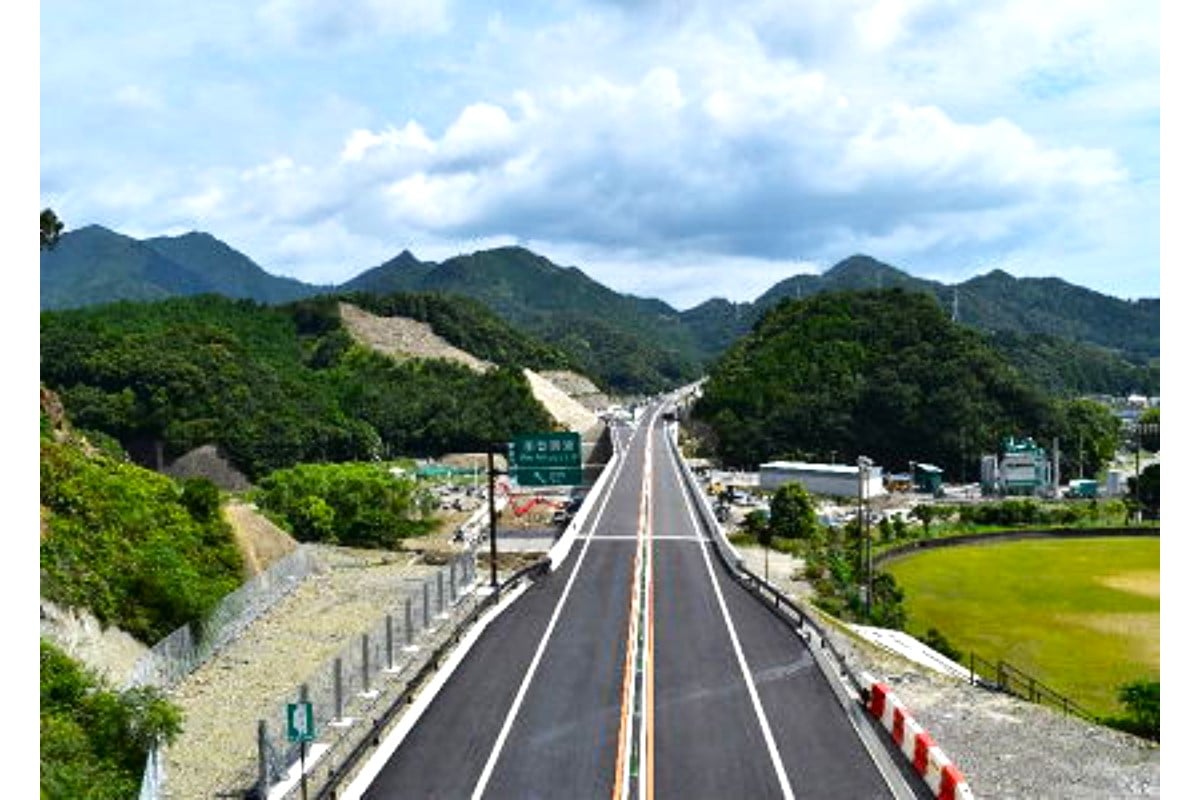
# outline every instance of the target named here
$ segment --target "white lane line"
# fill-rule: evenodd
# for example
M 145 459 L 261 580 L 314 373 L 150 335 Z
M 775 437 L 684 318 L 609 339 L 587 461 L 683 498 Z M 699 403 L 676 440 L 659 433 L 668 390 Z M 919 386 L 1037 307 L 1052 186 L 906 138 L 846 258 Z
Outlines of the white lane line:
M 657 534 L 647 537 L 639 537 L 635 535 L 628 534 L 624 535 L 620 534 L 612 535 L 594 535 L 588 538 L 597 541 L 636 541 L 640 538 L 645 538 L 657 541 L 668 540 L 695 542 L 704 540 L 697 540 L 697 536 L 691 535 Z
M 411 707 L 404 713 L 396 727 L 389 733 L 364 767 L 340 796 L 345 800 L 358 800 L 366 792 L 395 752 L 418 722 L 491 622 L 523 595 L 531 584 L 524 582 L 483 615 L 455 649 L 445 664 L 425 688 L 421 690 Z
M 768 721 L 741 646 L 713 567 L 708 548 L 704 547 L 702 551 L 709 576 L 746 685 L 782 792 L 785 800 L 794 800 L 794 794 Z M 672 470 L 684 498 L 685 509 L 698 539 L 703 540 L 700 534 L 700 528 L 695 516 L 676 460 L 671 458 Z M 667 435 L 664 429 L 664 440 Z
M 479 800 L 486 788 L 533 678 L 543 656 L 563 608 L 569 596 L 586 556 L 592 538 L 590 534 L 585 539 L 584 545 L 537 648 L 533 659 L 523 678 L 516 695 L 478 780 L 472 794 L 472 800 Z M 592 521 L 591 533 L 594 533 L 617 483 L 614 477 L 607 488 L 605 496 Z M 628 449 L 621 456 L 621 463 L 618 467 L 618 472 L 623 468 Z

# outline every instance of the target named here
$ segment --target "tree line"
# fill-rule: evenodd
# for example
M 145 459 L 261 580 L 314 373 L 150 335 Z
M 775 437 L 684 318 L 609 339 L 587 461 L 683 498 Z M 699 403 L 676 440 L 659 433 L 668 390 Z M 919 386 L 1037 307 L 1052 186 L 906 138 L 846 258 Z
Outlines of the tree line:
M 485 354 L 501 366 L 481 376 L 460 365 L 438 360 L 396 361 L 355 344 L 336 319 L 336 306 L 330 301 L 308 301 L 278 307 L 208 295 L 145 303 L 124 302 L 81 309 L 43 312 L 41 319 L 41 370 L 43 383 L 58 392 L 75 426 L 111 435 L 146 464 L 148 448 L 159 447 L 167 461 L 203 444 L 216 443 L 233 464 L 254 480 L 272 471 L 304 462 L 370 460 L 400 454 L 422 456 L 477 449 L 518 432 L 548 429 L 553 423 L 533 396 L 515 360 L 532 355 L 542 364 L 561 364 L 550 351 L 524 339 L 491 316 L 481 316 L 479 337 L 494 343 Z M 424 307 L 426 318 L 451 319 L 452 299 L 393 299 L 390 307 L 381 299 L 376 309 Z M 460 342 L 466 341 L 470 320 L 455 317 Z
M 783 300 L 716 362 L 691 417 L 698 439 L 726 464 L 752 468 L 771 459 L 845 462 L 866 454 L 890 471 L 907 471 L 911 462 L 934 463 L 956 478 L 969 480 L 977 474 L 980 453 L 997 453 L 1006 436 L 1031 437 L 1046 446 L 1057 436 L 1062 446 L 1064 476 L 1079 470 L 1092 476 L 1110 459 L 1119 444 L 1120 422 L 1105 406 L 1090 400 L 1053 398 L 1007 363 L 982 334 L 952 322 L 933 296 L 894 289 L 820 294 L 803 300 Z

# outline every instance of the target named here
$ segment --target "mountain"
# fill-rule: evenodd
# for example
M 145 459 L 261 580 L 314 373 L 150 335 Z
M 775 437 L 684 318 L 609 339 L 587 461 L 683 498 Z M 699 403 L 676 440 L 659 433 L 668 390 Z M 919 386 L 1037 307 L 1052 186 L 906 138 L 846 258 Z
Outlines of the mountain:
M 420 281 L 428 272 L 437 267 L 437 262 L 421 262 L 407 249 L 393 259 L 362 273 L 337 287 L 343 292 L 363 292 L 383 295 L 404 292 L 416 291 Z
M 1047 335 L 1105 350 L 1134 367 L 1146 367 L 1159 358 L 1159 300 L 1124 301 L 1056 278 L 1017 278 L 999 269 L 958 284 L 947 284 L 916 277 L 866 255 L 852 255 L 820 275 L 797 275 L 778 282 L 751 303 L 727 303 L 712 300 L 682 314 L 698 341 L 708 344 L 701 351 L 706 359 L 722 352 L 734 338 L 745 335 L 762 315 L 782 300 L 809 297 L 829 291 L 900 289 L 934 295 L 942 308 L 960 323 L 985 332 L 1021 335 Z M 714 325 L 722 333 L 703 338 Z M 1099 354 L 1087 353 L 1093 361 Z M 1061 356 L 1067 349 L 1057 348 Z
M 144 300 L 208 292 L 275 303 L 331 292 L 386 295 L 404 291 L 472 297 L 525 333 L 563 349 L 578 367 L 618 393 L 649 393 L 693 380 L 738 338 L 748 334 L 767 311 L 786 298 L 803 299 L 823 292 L 896 288 L 933 295 L 944 312 L 964 324 L 992 334 L 1048 335 L 1079 346 L 1075 348 L 1036 342 L 1037 354 L 1031 358 L 1020 341 L 1004 338 L 1002 348 L 1018 366 L 1029 366 L 1058 391 L 1112 392 L 1117 385 L 1136 384 L 1153 370 L 1148 386 L 1157 383 L 1160 308 L 1158 299 L 1124 301 L 1054 278 L 1016 278 L 998 270 L 955 285 L 916 277 L 864 254 L 853 255 L 820 274 L 795 275 L 776 284 L 751 303 L 736 303 L 717 298 L 680 312 L 663 301 L 614 292 L 576 267 L 565 267 L 520 247 L 503 247 L 455 257 L 440 263 L 420 260 L 408 250 L 338 286 L 320 287 L 270 275 L 248 258 L 209 235 L 198 233 L 138 241 L 95 225 L 65 234 L 56 249 L 42 253 L 42 308 L 68 308 L 125 299 Z M 1075 374 L 1069 381 L 1053 378 L 1060 370 Z M 1077 368 L 1079 357 L 1090 363 Z
M 727 464 L 752 465 L 775 458 L 822 461 L 868 454 L 889 470 L 902 469 L 912 460 L 959 467 L 968 453 L 990 452 L 1006 434 L 1039 435 L 1057 429 L 1053 404 L 988 345 L 985 335 L 952 322 L 929 293 L 893 289 L 822 292 L 801 300 L 785 299 L 772 307 L 750 333 L 727 350 L 711 368 L 703 395 L 693 409 L 709 447 Z
M 1124 301 L 1054 278 L 1017 278 L 999 270 L 963 282 L 949 292 L 957 291 L 959 320 L 963 323 L 983 330 L 1046 334 L 1077 342 L 1087 342 L 1116 352 L 1136 363 L 1144 364 L 1159 356 L 1160 324 L 1160 304 L 1158 299 Z M 946 306 L 946 288 L 940 294 Z
M 797 275 L 775 284 L 751 304 L 759 315 L 785 298 L 803 298 L 825 291 L 848 291 L 893 288 L 900 288 L 912 291 L 930 291 L 936 293 L 943 287 L 936 282 L 913 277 L 902 271 L 868 256 L 858 254 L 842 260 L 821 275 Z
M 589 277 L 577 267 L 560 267 L 546 258 L 519 247 L 504 247 L 452 258 L 438 265 L 419 261 L 406 251 L 396 258 L 362 274 L 339 287 L 343 291 L 394 292 L 429 292 L 467 296 L 483 303 L 515 327 L 558 346 L 575 359 L 585 371 L 596 376 L 619 393 L 659 391 L 700 376 L 700 353 L 692 334 L 676 310 L 664 302 L 618 293 Z
M 181 236 L 137 240 L 97 225 L 93 225 L 64 233 L 56 247 L 41 253 L 41 309 L 71 308 L 123 300 L 155 300 L 175 296 L 214 293 L 236 298 L 248 298 L 270 303 L 285 302 L 325 291 L 324 287 L 312 286 L 293 279 L 268 274 L 250 259 L 209 234 L 192 233 Z
M 286 302 L 313 295 L 325 290 L 324 287 L 315 287 L 292 278 L 271 275 L 246 256 L 207 233 L 194 232 L 176 237 L 160 237 L 144 240 L 144 244 L 188 271 L 201 277 L 206 283 L 205 291 L 237 298 L 248 298 L 271 304 Z
M 336 298 L 324 296 L 272 307 L 208 294 L 152 302 L 118 302 L 85 308 L 42 311 L 40 322 L 41 381 L 59 395 L 70 419 L 81 431 L 98 431 L 117 440 L 133 459 L 154 469 L 200 446 L 214 444 L 233 466 L 254 482 L 276 469 L 313 461 L 372 460 L 390 455 L 423 456 L 477 451 L 522 431 L 548 430 L 553 422 L 534 396 L 521 367 L 570 365 L 542 342 L 532 342 L 480 306 L 465 314 L 461 303 L 446 297 L 388 296 L 372 312 L 420 317 L 433 333 L 459 347 L 483 343 L 489 348 L 479 354 L 498 366 L 480 375 L 463 365 L 438 359 L 396 361 L 361 347 L 346 327 Z

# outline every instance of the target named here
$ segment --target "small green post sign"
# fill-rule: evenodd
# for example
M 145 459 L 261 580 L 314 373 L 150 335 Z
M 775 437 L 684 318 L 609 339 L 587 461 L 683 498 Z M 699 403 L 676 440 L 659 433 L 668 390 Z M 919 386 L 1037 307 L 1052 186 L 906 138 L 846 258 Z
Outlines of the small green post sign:
M 311 701 L 301 703 L 288 703 L 287 708 L 287 734 L 289 742 L 307 742 L 315 740 L 315 728 Z
M 508 470 L 510 477 L 518 486 L 554 486 L 577 485 L 582 484 L 582 444 L 580 435 L 575 432 L 545 432 L 535 434 L 517 435 L 508 445 Z

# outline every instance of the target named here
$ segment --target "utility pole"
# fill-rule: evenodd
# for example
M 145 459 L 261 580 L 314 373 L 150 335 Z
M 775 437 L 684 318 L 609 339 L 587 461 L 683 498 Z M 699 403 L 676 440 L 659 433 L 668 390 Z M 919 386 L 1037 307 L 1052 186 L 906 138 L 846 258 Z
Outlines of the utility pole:
M 871 581 L 872 563 L 871 565 L 869 522 L 865 515 L 865 504 L 869 471 L 874 462 L 866 456 L 859 456 L 857 460 L 859 471 L 859 515 L 860 529 L 865 557 L 865 574 L 866 578 L 865 597 L 866 614 L 869 622 L 871 610 L 872 592 Z
M 490 564 L 491 584 L 494 589 L 498 587 L 497 569 L 496 516 L 494 492 L 495 477 L 498 473 L 494 466 L 494 445 L 490 445 L 487 452 L 488 490 L 489 522 L 490 550 Z

